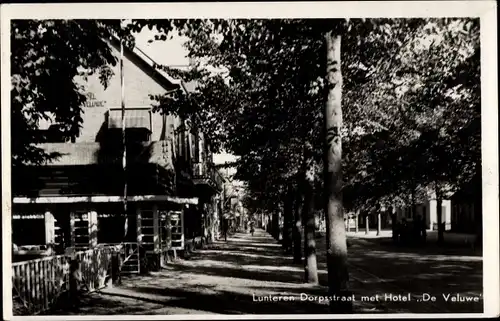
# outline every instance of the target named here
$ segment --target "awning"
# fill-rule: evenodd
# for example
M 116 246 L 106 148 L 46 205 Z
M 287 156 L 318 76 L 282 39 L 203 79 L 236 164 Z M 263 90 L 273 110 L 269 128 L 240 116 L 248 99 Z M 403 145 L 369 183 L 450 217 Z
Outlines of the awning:
M 26 197 L 13 197 L 13 204 L 48 204 L 55 203 L 53 204 L 64 203 L 66 204 L 71 203 L 114 203 L 123 202 L 123 196 L 51 196 L 47 197 L 36 197 L 32 198 Z M 164 201 L 179 204 L 187 204 L 198 205 L 198 198 L 195 197 L 191 198 L 185 198 L 173 196 L 161 195 L 142 195 L 138 196 L 127 196 L 127 202 L 157 202 Z
M 125 128 L 142 128 L 151 131 L 151 113 L 150 109 L 125 109 Z M 122 129 L 122 109 L 110 109 L 108 116 L 108 129 Z
M 77 143 L 47 143 L 36 145 L 48 154 L 54 154 L 54 159 L 48 160 L 47 165 L 68 166 L 88 165 L 101 164 L 120 164 L 123 156 L 121 150 L 114 150 L 110 151 L 96 142 L 81 142 Z M 137 157 L 132 154 L 128 155 L 134 157 L 136 162 L 149 163 L 157 164 L 167 169 L 173 169 L 172 141 L 155 141 L 153 142 L 141 142 L 143 147 L 137 150 L 137 154 L 141 157 Z

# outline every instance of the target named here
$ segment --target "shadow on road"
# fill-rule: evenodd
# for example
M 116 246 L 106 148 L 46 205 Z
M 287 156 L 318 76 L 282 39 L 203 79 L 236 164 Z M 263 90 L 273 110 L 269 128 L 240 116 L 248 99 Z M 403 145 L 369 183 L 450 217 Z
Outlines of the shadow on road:
M 221 314 L 277 314 L 328 313 L 327 304 L 318 300 L 307 300 L 313 297 L 326 296 L 327 290 L 325 286 L 327 281 L 325 244 L 322 238 L 317 240 L 318 272 L 321 286 L 310 286 L 303 283 L 304 273 L 302 264 L 293 264 L 291 257 L 284 255 L 282 247 L 265 232 L 259 229 L 253 237 L 248 234 L 239 233 L 232 236 L 226 241 L 216 242 L 204 249 L 198 249 L 186 260 L 177 261 L 159 272 L 153 272 L 148 276 L 133 276 L 126 279 L 122 286 L 104 289 L 100 297 L 91 303 L 93 307 L 82 309 L 81 314 Z M 378 313 L 382 312 L 403 313 L 482 312 L 482 303 L 446 303 L 442 294 L 457 293 L 464 295 L 480 295 L 482 291 L 482 261 L 480 257 L 428 253 L 385 245 L 379 240 L 359 239 L 351 239 L 349 250 L 350 274 L 350 286 L 355 296 L 354 308 L 356 313 Z M 373 296 L 377 294 L 382 297 L 386 294 L 405 295 L 411 293 L 411 302 L 397 302 L 382 300 L 375 302 L 361 302 L 362 296 Z M 437 303 L 417 302 L 423 292 L 437 296 Z
M 351 282 L 351 289 L 362 289 L 365 295 L 386 294 L 393 294 L 410 295 L 415 298 L 415 302 L 384 302 L 389 309 L 398 311 L 405 310 L 416 313 L 479 312 L 483 312 L 482 287 L 483 264 L 481 256 L 469 256 L 470 252 L 459 247 L 435 249 L 429 244 L 421 248 L 413 247 L 402 247 L 385 243 L 375 239 L 356 239 L 352 238 L 349 250 L 349 258 Z M 458 293 L 467 296 L 480 298 L 480 302 L 456 302 L 446 301 L 444 296 Z M 324 241 L 319 241 L 317 245 L 318 249 L 318 269 L 326 269 L 326 246 Z M 416 302 L 425 293 L 436 296 L 436 303 Z

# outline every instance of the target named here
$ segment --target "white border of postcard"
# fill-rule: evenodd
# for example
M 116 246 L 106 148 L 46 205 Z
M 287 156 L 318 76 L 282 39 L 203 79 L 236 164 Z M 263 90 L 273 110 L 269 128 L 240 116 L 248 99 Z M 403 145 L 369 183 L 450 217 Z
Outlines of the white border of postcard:
M 353 1 L 331 2 L 302 2 L 180 3 L 137 3 L 39 4 L 10 4 L 1 6 L 1 52 L 2 72 L 1 76 L 2 166 L 2 201 L 3 273 L 4 279 L 3 296 L 4 320 L 109 320 L 210 319 L 210 315 L 140 316 L 121 315 L 107 316 L 12 316 L 11 269 L 11 244 L 10 231 L 11 227 L 10 154 L 10 65 L 10 19 L 78 19 L 180 18 L 337 18 L 424 17 L 480 17 L 481 33 L 482 144 L 483 198 L 483 251 L 484 314 L 369 314 L 337 315 L 217 315 L 216 319 L 272 319 L 280 318 L 299 319 L 308 318 L 312 319 L 391 318 L 421 318 L 444 317 L 469 318 L 475 316 L 498 316 L 500 299 L 499 288 L 499 267 L 498 152 L 497 49 L 496 1 Z

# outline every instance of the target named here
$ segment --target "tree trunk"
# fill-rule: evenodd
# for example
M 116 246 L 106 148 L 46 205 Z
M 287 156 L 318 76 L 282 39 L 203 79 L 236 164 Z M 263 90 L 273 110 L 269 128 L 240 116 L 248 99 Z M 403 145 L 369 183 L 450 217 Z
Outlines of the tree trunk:
M 278 214 L 278 240 L 282 245 L 283 239 L 283 225 L 284 227 L 282 208 L 281 205 Z
M 359 212 L 356 212 L 355 215 L 355 233 L 358 233 L 359 231 Z
M 442 194 L 440 189 L 437 182 L 436 184 L 435 182 L 435 188 L 437 212 L 437 216 L 438 236 L 437 243 L 441 245 L 444 241 L 444 232 L 445 224 L 442 223 Z
M 377 214 L 377 236 L 379 236 L 381 232 L 381 214 L 379 211 Z
M 390 206 L 388 211 L 390 216 L 391 216 L 391 222 L 392 238 L 394 242 L 397 242 L 398 238 L 397 231 L 397 216 L 395 212 L 395 209 L 391 206 Z
M 289 185 L 284 205 L 284 225 L 283 242 L 283 246 L 286 254 L 292 254 L 293 228 L 295 221 L 293 205 L 293 187 Z
M 341 37 L 330 30 L 325 36 L 327 55 L 327 72 L 326 81 L 328 93 L 325 109 L 325 131 L 326 135 L 325 148 L 325 194 L 326 200 L 325 205 L 327 240 L 327 258 L 329 291 L 330 295 L 343 296 L 350 296 L 348 289 L 347 247 L 342 200 L 342 147 L 341 140 L 342 118 L 341 98 L 342 94 L 341 53 Z M 330 308 L 333 313 L 352 313 L 352 302 L 337 300 L 330 300 Z
M 301 263 L 302 259 L 302 237 L 301 232 L 302 228 L 301 211 L 302 195 L 299 188 L 296 194 L 296 198 L 294 204 L 294 215 L 293 238 L 293 262 L 297 264 L 297 263 Z
M 304 224 L 304 232 L 305 236 L 304 240 L 305 268 L 305 282 L 314 284 L 318 284 L 319 280 L 318 281 L 317 263 L 316 254 L 315 231 L 314 202 L 314 172 L 315 174 L 314 163 L 312 157 L 311 148 L 308 142 L 305 147 L 305 155 L 304 159 L 306 168 L 303 187 L 304 193 L 304 202 L 302 208 L 302 217 Z
M 416 191 L 415 187 L 412 187 L 411 202 L 411 216 L 413 220 L 415 220 L 416 210 Z
M 272 214 L 272 224 L 271 222 L 272 230 L 272 235 L 275 239 L 279 241 L 279 214 L 278 210 L 274 210 Z
M 369 220 L 370 216 L 367 212 L 365 215 L 365 234 L 369 234 Z
M 442 223 L 442 198 L 441 196 L 437 196 L 436 203 L 437 209 L 438 237 L 437 242 L 438 244 L 442 244 L 444 241 L 444 232 L 445 224 Z

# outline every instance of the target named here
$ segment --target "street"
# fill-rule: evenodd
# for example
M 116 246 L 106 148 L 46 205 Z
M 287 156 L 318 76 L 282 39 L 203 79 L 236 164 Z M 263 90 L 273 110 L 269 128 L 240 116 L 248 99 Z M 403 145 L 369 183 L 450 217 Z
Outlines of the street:
M 125 278 L 122 285 L 104 289 L 99 293 L 93 293 L 83 300 L 79 314 L 271 314 L 328 313 L 325 297 L 327 277 L 324 250 L 324 238 L 318 238 L 318 271 L 321 285 L 311 286 L 303 284 L 303 267 L 292 263 L 292 258 L 284 255 L 281 246 L 268 234 L 258 228 L 255 235 L 236 233 L 227 242 L 219 241 L 204 249 L 198 250 L 188 260 L 179 260 L 159 272 L 153 272 L 148 275 Z M 384 242 L 384 238 L 374 238 L 350 237 L 349 257 L 350 267 L 350 284 L 355 313 L 427 313 L 482 312 L 482 260 L 480 256 L 466 255 L 465 250 L 453 249 L 441 254 L 429 243 L 425 249 L 400 248 Z M 464 298 L 471 302 L 458 302 L 457 293 Z

